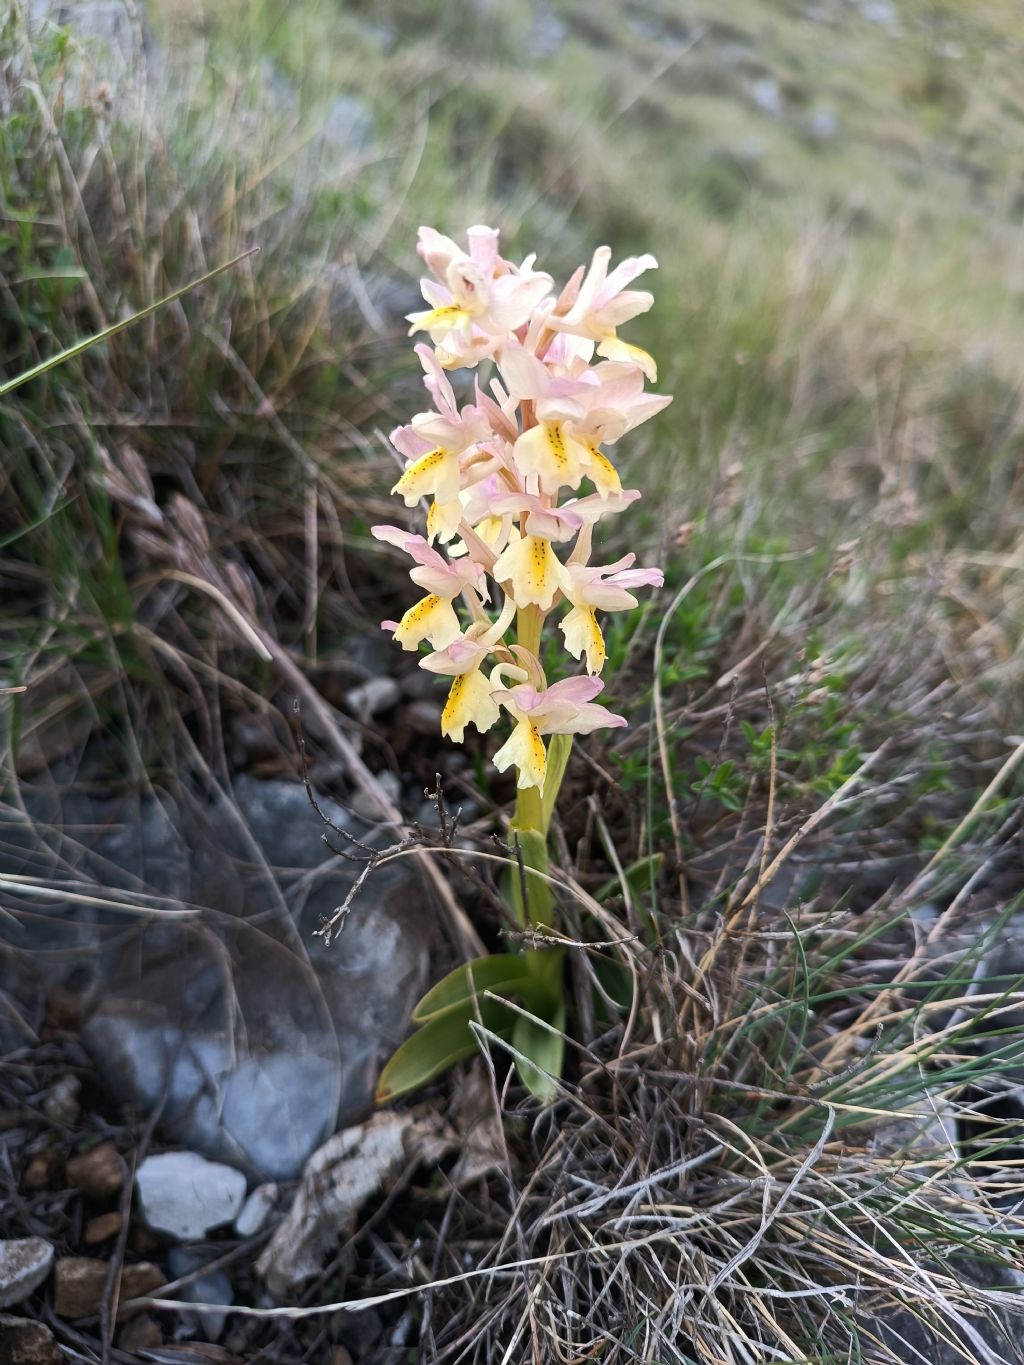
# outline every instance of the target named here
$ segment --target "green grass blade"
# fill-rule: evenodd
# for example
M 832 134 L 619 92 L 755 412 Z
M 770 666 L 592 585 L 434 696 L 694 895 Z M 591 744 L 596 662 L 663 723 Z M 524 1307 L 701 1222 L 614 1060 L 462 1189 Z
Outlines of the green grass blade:
M 253 247 L 176 290 L 134 314 L 92 336 L 82 340 L 0 385 L 0 399 L 15 389 L 55 367 L 83 353 L 93 346 L 110 338 L 217 277 L 258 252 L 260 247 Z

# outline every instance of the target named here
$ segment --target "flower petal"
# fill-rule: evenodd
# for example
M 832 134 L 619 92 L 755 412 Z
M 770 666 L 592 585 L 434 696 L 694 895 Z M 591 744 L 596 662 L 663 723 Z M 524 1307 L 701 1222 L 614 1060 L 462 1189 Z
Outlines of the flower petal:
M 589 673 L 600 674 L 607 657 L 603 635 L 593 610 L 584 606 L 575 606 L 560 623 L 559 628 L 563 634 L 568 652 L 578 660 L 585 652 Z
M 623 341 L 612 332 L 603 338 L 597 348 L 597 353 L 610 360 L 631 361 L 639 366 L 649 381 L 654 384 L 657 380 L 657 364 L 653 357 L 641 348 Z
M 512 456 L 521 472 L 538 474 L 542 492 L 555 495 L 564 486 L 578 488 L 586 465 L 591 460 L 587 447 L 570 435 L 565 425 L 559 421 L 539 423 L 522 434 L 515 443 Z
M 466 725 L 473 724 L 482 734 L 490 729 L 499 718 L 500 712 L 498 705 L 492 700 L 490 683 L 477 668 L 476 670 L 456 676 L 453 680 L 447 701 L 442 713 L 441 724 L 442 734 L 462 744 Z
M 390 491 L 403 498 L 407 507 L 414 507 L 422 497 L 433 495 L 443 502 L 450 502 L 458 499 L 460 477 L 459 456 L 441 447 L 436 447 L 417 459 L 405 471 Z
M 419 331 L 427 331 L 433 341 L 438 342 L 458 328 L 466 326 L 470 320 L 470 315 L 466 310 L 455 304 L 447 304 L 427 310 L 406 315 L 407 320 L 412 324 L 407 335 L 412 335 Z
M 570 585 L 568 572 L 555 555 L 550 541 L 542 537 L 527 535 L 509 544 L 498 558 L 491 572 L 498 581 L 510 581 L 511 595 L 519 607 L 534 604 L 546 611 L 550 608 L 558 591 L 565 591 Z
M 587 472 L 602 499 L 622 492 L 620 476 L 610 461 L 600 450 L 596 444 L 587 446 L 588 455 Z
M 406 611 L 394 632 L 394 638 L 407 651 L 414 650 L 426 638 L 436 650 L 444 649 L 461 635 L 458 618 L 450 601 L 435 594 L 430 594 L 416 603 Z
M 525 718 L 517 723 L 510 737 L 494 756 L 495 767 L 502 772 L 514 764 L 518 770 L 517 788 L 522 789 L 534 787 L 543 788 L 546 771 L 546 750 L 537 726 Z

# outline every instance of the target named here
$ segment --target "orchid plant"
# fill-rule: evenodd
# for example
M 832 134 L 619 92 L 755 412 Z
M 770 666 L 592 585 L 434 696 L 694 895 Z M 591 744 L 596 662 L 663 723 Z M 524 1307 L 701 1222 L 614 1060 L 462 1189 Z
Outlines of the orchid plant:
M 451 679 L 440 725 L 444 736 L 462 743 L 468 725 L 486 733 L 510 719 L 512 729 L 492 757 L 497 770 L 517 772 L 517 801 L 510 832 L 520 865 L 510 884 L 511 907 L 520 928 L 542 939 L 553 927 L 555 904 L 548 873 L 547 832 L 574 735 L 628 723 L 598 702 L 607 652 L 597 613 L 629 610 L 638 604 L 632 589 L 662 584 L 660 569 L 636 567 L 633 553 L 605 566 L 592 563 L 594 528 L 641 497 L 625 489 L 606 449 L 672 401 L 645 391 L 645 380 L 657 381 L 653 357 L 618 337 L 618 327 L 651 308 L 652 294 L 628 287 L 656 262 L 650 254 L 627 259 L 609 272 L 611 251 L 602 245 L 559 292 L 531 255 L 518 266 L 500 257 L 498 231 L 477 225 L 467 232 L 467 251 L 431 227 L 419 229 L 418 250 L 431 275 L 421 282 L 428 309 L 409 315 L 410 334 L 425 333 L 432 343 L 415 346 L 432 406 L 392 433 L 391 442 L 408 464 L 392 491 L 411 509 L 426 502 L 425 536 L 382 524 L 372 534 L 411 557 L 410 578 L 424 594 L 398 620 L 383 623 L 405 651 L 430 646 L 419 666 Z M 473 1022 L 508 1042 L 523 1079 L 538 1096 L 550 1097 L 560 1071 L 565 1014 L 561 952 L 553 945 L 491 955 L 463 965 L 432 989 L 413 1012 L 418 1029 L 394 1055 L 381 1076 L 380 1099 L 409 1091 L 474 1050 Z M 585 670 L 549 683 L 540 659 L 545 626 L 556 617 L 566 653 Z M 475 370 L 470 402 L 460 404 L 448 374 L 461 369 Z M 482 387 L 479 368 L 487 362 L 490 381 Z

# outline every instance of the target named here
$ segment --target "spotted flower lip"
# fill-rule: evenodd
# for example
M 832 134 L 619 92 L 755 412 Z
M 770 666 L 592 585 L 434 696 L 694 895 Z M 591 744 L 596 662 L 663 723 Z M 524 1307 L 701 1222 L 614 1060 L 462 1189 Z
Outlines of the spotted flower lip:
M 512 599 L 508 597 L 497 619 L 476 621 L 466 632 L 445 647 L 420 660 L 420 668 L 453 678 L 441 720 L 442 734 L 459 742 L 463 741 L 466 727 L 473 725 L 483 734 L 496 723 L 500 713 L 498 705 L 491 695 L 491 684 L 481 670 L 481 665 L 496 648 L 512 623 L 516 608 Z
M 481 566 L 470 559 L 452 564 L 430 546 L 423 537 L 390 525 L 377 525 L 370 532 L 378 539 L 402 549 L 416 561 L 416 567 L 409 572 L 412 581 L 426 590 L 426 595 L 406 611 L 399 622 L 384 621 L 381 628 L 391 630 L 395 639 L 405 650 L 415 650 L 425 639 L 437 650 L 446 648 L 461 634 L 460 622 L 452 604 L 454 598 L 465 592 L 474 590 L 486 596 L 487 590 Z
M 460 743 L 471 726 L 482 733 L 511 718 L 512 730 L 493 758 L 500 771 L 515 766 L 519 789 L 543 788 L 547 770 L 546 736 L 622 726 L 626 720 L 596 701 L 608 656 L 598 614 L 636 607 L 635 589 L 662 583 L 661 570 L 636 567 L 633 552 L 607 565 L 591 564 L 595 530 L 604 519 L 620 514 L 641 496 L 638 490 L 623 488 L 612 449 L 624 436 L 659 413 L 671 399 L 644 388 L 656 374 L 653 358 L 619 337 L 618 328 L 651 306 L 652 294 L 629 286 L 657 263 L 650 254 L 627 258 L 612 270 L 610 248 L 600 246 L 560 291 L 529 255 L 518 264 L 501 256 L 498 231 L 481 223 L 468 229 L 464 245 L 431 227 L 420 227 L 417 249 L 430 274 L 421 282 L 426 309 L 410 314 L 411 333 L 427 334 L 416 348 L 430 405 L 393 431 L 391 443 L 407 463 L 392 490 L 410 509 L 427 500 L 426 536 L 385 524 L 371 528 L 374 536 L 411 556 L 410 578 L 424 594 L 398 620 L 383 623 L 406 651 L 429 646 L 419 666 L 451 680 L 441 720 L 442 734 Z M 546 622 L 555 612 L 567 662 L 580 660 L 586 671 L 548 683 L 538 656 Z M 473 368 L 487 358 L 494 364 L 457 393 L 449 372 Z

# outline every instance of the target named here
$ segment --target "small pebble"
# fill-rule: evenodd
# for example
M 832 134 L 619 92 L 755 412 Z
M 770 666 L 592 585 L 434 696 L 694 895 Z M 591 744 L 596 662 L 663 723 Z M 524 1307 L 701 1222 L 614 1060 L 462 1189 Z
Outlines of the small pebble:
M 163 1344 L 163 1335 L 159 1326 L 154 1319 L 147 1314 L 141 1314 L 131 1318 L 119 1329 L 116 1340 L 118 1345 L 122 1350 L 130 1352 L 156 1348 Z
M 136 1173 L 136 1186 L 141 1214 L 149 1227 L 184 1242 L 199 1240 L 212 1229 L 234 1221 L 240 1211 L 246 1192 L 246 1177 L 235 1168 L 209 1160 L 190 1151 L 176 1151 L 147 1157 Z
M 120 1231 L 123 1221 L 120 1212 L 113 1211 L 96 1216 L 89 1220 L 84 1229 L 83 1239 L 86 1244 L 93 1245 L 100 1243 L 114 1236 Z
M 39 1322 L 0 1313 L 0 1360 L 6 1365 L 60 1365 L 65 1358 L 48 1327 Z
M 239 1237 L 245 1238 L 255 1235 L 264 1228 L 278 1198 L 278 1187 L 275 1183 L 269 1182 L 257 1186 L 248 1197 L 235 1221 L 235 1231 Z
M 359 719 L 367 719 L 377 715 L 393 707 L 398 701 L 400 694 L 399 684 L 392 677 L 381 675 L 371 677 L 349 690 L 345 695 L 345 703 L 348 710 Z
M 224 1270 L 203 1270 L 208 1258 L 190 1248 L 176 1247 L 170 1249 L 168 1260 L 171 1273 L 175 1279 L 190 1275 L 195 1275 L 177 1291 L 182 1301 L 200 1304 L 221 1304 L 226 1308 L 234 1304 L 234 1290 L 230 1279 Z M 182 1321 L 193 1317 L 208 1340 L 216 1342 L 223 1334 L 227 1316 L 226 1312 L 209 1309 L 197 1309 L 195 1314 L 180 1314 Z
M 43 1100 L 42 1107 L 44 1114 L 53 1122 L 68 1126 L 72 1125 L 78 1117 L 80 1110 L 78 1098 L 81 1088 L 81 1083 L 78 1077 L 69 1074 L 61 1078 Z
M 68 1182 L 83 1194 L 92 1198 L 105 1198 L 116 1194 L 123 1186 L 126 1174 L 125 1162 L 118 1152 L 113 1142 L 108 1140 L 90 1150 L 70 1159 L 67 1164 L 66 1171 Z
M 107 1261 L 82 1257 L 64 1257 L 57 1260 L 54 1270 L 54 1312 L 60 1317 L 71 1321 L 98 1313 L 104 1295 L 109 1267 Z M 121 1305 L 133 1298 L 152 1293 L 165 1283 L 165 1275 L 154 1265 L 145 1261 L 123 1267 L 117 1299 Z
M 62 1160 L 61 1151 L 55 1146 L 51 1146 L 32 1154 L 26 1166 L 22 1180 L 23 1187 L 32 1190 L 45 1188 L 55 1180 L 60 1171 Z

